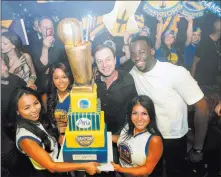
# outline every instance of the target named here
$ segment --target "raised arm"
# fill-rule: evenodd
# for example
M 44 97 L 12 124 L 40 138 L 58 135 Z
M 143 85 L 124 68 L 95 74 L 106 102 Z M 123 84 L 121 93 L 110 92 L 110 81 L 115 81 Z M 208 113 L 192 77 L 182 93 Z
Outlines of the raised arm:
M 50 156 L 38 143 L 33 140 L 29 139 L 26 138 L 21 141 L 20 144 L 21 149 L 31 158 L 43 167 L 47 169 L 51 172 L 67 172 L 77 170 L 85 170 L 91 175 L 95 174 L 98 170 L 96 166 L 100 164 L 96 163 L 92 163 L 94 162 L 88 163 L 82 163 L 78 164 L 61 162 L 54 162 Z
M 9 69 L 9 73 L 16 74 L 15 72 L 17 68 L 26 63 L 26 58 L 23 56 L 21 56 L 21 57 L 17 59 L 11 64 L 10 63 Z
M 193 18 L 190 16 L 184 18 L 188 21 L 187 33 L 186 31 L 187 36 L 186 43 L 185 41 L 185 46 L 189 46 L 191 44 L 193 31 Z
M 127 168 L 119 166 L 121 165 L 115 164 L 113 162 L 114 170 L 123 173 L 127 173 L 136 176 L 147 175 L 151 174 L 155 167 L 162 155 L 163 151 L 163 145 L 161 137 L 157 136 L 153 136 L 150 141 L 150 143 L 148 147 L 148 153 L 145 164 L 142 166 Z
M 125 54 L 125 55 L 120 58 L 120 64 L 124 64 L 126 62 L 131 58 L 129 45 L 130 43 L 130 34 L 127 32 L 125 32 L 124 35 L 124 41 L 123 50 Z
M 27 53 L 24 53 L 24 55 L 26 58 L 27 64 L 29 65 L 31 73 L 31 75 L 36 77 L 36 74 L 34 66 L 32 60 L 31 56 Z
M 42 52 L 40 58 L 41 63 L 46 66 L 48 63 L 48 53 L 49 49 L 52 45 L 54 41 L 54 40 L 53 36 L 48 36 L 50 37 L 46 37 L 43 41 L 43 43 Z
M 158 22 L 157 26 L 156 37 L 155 48 L 156 50 L 160 48 L 161 44 L 161 40 L 163 25 L 163 21 L 162 17 L 159 17 L 157 18 Z
M 47 38 L 48 38 L 50 37 L 48 37 L 45 39 L 44 38 L 43 42 L 42 46 L 36 46 L 38 50 L 34 49 L 30 52 L 32 52 L 31 57 L 32 55 L 32 59 L 36 69 L 37 69 L 38 73 L 45 73 L 47 71 L 49 66 L 48 65 L 49 54 L 48 52 L 51 45 L 50 43 Z
M 28 87 L 32 87 L 32 88 L 36 89 L 36 87 L 35 82 L 37 77 L 36 74 L 34 66 L 32 60 L 31 56 L 27 53 L 24 53 L 24 55 L 26 59 L 26 61 L 30 69 L 30 77 L 28 81 L 27 82 Z

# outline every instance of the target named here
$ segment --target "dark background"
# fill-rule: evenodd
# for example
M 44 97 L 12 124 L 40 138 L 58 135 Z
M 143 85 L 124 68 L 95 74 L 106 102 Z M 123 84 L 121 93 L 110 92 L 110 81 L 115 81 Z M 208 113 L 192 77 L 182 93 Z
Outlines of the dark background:
M 111 12 L 114 7 L 115 1 L 75 1 L 55 2 L 41 3 L 37 3 L 37 1 L 12 1 L 6 0 L 1 2 L 2 8 L 1 14 L 2 20 L 20 19 L 22 18 L 24 19 L 27 31 L 31 30 L 33 20 L 35 16 L 48 16 L 53 18 L 56 24 L 62 19 L 69 17 L 81 19 L 81 17 L 85 16 L 89 14 L 96 16 L 100 16 L 105 14 Z M 211 31 L 212 25 L 214 21 L 217 17 L 209 11 L 205 11 L 205 15 L 204 16 L 194 20 L 194 25 L 200 27 L 202 31 L 202 36 L 208 35 Z M 136 14 L 143 14 L 145 20 L 145 24 L 150 28 L 151 36 L 154 40 L 155 37 L 156 25 L 157 22 L 155 18 L 147 15 L 143 12 L 142 8 L 144 2 L 141 2 L 139 7 L 137 10 Z M 177 45 L 184 43 L 186 36 L 186 32 L 187 24 L 186 20 L 182 18 L 179 23 L 179 31 L 177 37 Z M 122 37 L 120 38 L 117 37 L 115 40 L 122 44 Z M 215 2 L 220 5 L 220 0 Z

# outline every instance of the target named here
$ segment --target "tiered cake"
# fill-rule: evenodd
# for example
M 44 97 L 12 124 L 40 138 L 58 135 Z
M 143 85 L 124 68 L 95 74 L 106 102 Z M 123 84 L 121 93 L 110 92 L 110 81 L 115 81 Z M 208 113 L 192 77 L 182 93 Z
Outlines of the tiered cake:
M 104 121 L 104 112 L 100 108 L 100 102 L 101 101 L 97 100 L 96 84 L 94 84 L 92 92 L 86 92 L 83 94 L 77 90 L 72 90 L 71 95 L 71 109 L 68 115 L 68 126 L 65 133 L 65 137 L 66 137 L 63 149 L 63 158 L 65 162 L 85 162 L 94 161 L 102 163 L 107 162 L 107 134 L 106 127 Z
M 93 80 L 92 68 L 91 55 L 91 42 L 83 40 L 83 36 L 82 25 L 77 19 L 68 18 L 62 20 L 58 25 L 58 35 L 59 39 L 63 42 L 73 76 L 75 82 L 70 93 L 71 101 L 70 110 L 68 114 L 68 125 L 65 132 L 65 140 L 63 148 L 63 160 L 66 162 L 85 162 L 94 161 L 102 163 L 107 161 L 107 134 L 106 127 L 104 121 L 104 112 L 100 108 L 100 103 L 97 99 L 97 87 Z

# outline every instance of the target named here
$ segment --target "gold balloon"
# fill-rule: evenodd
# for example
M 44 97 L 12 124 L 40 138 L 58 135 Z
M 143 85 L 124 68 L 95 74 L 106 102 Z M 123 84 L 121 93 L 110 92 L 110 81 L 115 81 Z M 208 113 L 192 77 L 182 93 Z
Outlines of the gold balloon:
M 74 18 L 65 18 L 67 19 L 63 19 L 58 25 L 57 30 L 57 34 L 59 38 L 64 44 L 65 45 L 76 45 L 81 42 L 81 33 L 80 24 L 78 20 Z

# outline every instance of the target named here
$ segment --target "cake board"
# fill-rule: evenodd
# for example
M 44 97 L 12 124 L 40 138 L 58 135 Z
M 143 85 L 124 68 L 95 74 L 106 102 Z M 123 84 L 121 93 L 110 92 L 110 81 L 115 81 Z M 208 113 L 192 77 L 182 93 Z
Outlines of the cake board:
M 114 171 L 113 166 L 109 163 L 112 162 L 113 162 L 113 154 L 112 139 L 112 134 L 111 132 L 107 132 L 107 146 L 108 152 L 107 163 L 101 163 L 101 166 L 99 166 L 99 170 L 104 171 Z M 61 147 L 60 152 L 58 157 L 57 162 L 64 162 L 63 157 L 63 150 L 65 139 L 65 137 Z M 82 171 L 81 169 L 80 171 Z

